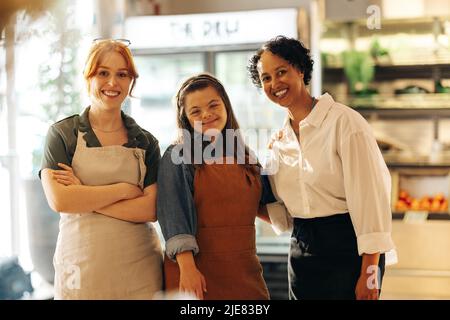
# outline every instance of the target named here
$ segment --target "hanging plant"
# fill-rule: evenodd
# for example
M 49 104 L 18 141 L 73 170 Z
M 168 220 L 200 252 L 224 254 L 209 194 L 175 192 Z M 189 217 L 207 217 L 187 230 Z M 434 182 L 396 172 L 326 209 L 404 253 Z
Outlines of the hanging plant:
M 344 72 L 349 83 L 350 94 L 362 94 L 373 93 L 369 89 L 369 84 L 374 78 L 375 69 L 373 60 L 368 52 L 365 52 L 352 50 L 343 52 L 343 56 Z

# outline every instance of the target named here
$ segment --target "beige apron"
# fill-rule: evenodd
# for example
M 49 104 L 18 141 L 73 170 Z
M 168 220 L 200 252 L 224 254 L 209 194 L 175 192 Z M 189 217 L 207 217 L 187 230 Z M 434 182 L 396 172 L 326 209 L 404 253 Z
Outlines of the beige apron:
M 74 214 L 61 213 L 58 239 L 54 257 L 55 277 L 55 299 L 151 299 L 154 294 L 162 289 L 162 252 L 158 236 L 153 226 L 149 223 L 134 223 L 121 220 L 95 213 L 86 213 Z M 84 133 L 79 131 L 76 150 L 71 164 L 75 174 L 85 186 L 105 185 L 123 182 L 134 184 L 142 187 L 146 171 L 144 150 L 136 148 L 127 148 L 123 146 L 87 147 L 83 137 Z

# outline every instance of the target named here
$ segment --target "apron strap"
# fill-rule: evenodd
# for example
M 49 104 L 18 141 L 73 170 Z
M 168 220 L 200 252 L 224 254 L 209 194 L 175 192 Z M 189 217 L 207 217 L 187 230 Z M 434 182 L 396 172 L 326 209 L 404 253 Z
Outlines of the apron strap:
M 87 147 L 87 144 L 84 138 L 84 136 L 86 133 L 87 132 L 82 132 L 79 130 L 78 129 L 77 142 L 77 147 L 79 146 L 85 148 Z

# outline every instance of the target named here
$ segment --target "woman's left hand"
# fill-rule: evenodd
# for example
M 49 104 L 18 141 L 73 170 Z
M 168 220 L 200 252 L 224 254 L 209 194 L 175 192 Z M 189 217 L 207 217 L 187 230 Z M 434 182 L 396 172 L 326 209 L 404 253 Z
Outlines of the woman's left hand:
M 375 271 L 375 274 L 365 273 L 361 273 L 356 286 L 355 292 L 356 296 L 356 300 L 379 300 L 379 292 L 378 277 Z
M 66 186 L 71 185 L 82 185 L 81 181 L 77 178 L 73 172 L 73 169 L 69 166 L 62 163 L 58 163 L 58 166 L 62 168 L 64 170 L 53 170 L 52 172 L 53 180 L 54 178 L 57 182 Z

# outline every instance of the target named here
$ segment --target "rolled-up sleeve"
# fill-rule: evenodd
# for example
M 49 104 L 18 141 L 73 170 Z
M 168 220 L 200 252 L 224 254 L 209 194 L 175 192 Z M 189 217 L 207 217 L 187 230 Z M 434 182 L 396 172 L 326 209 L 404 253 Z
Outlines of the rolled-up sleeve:
M 288 212 L 284 204 L 280 202 L 273 203 L 267 204 L 267 209 L 272 226 L 272 228 L 277 235 L 279 235 L 285 232 L 291 232 L 293 228 L 293 219 Z
M 52 125 L 49 129 L 47 134 L 44 148 L 44 152 L 41 164 L 41 168 L 38 173 L 39 178 L 41 178 L 41 171 L 46 168 L 49 168 L 55 170 L 61 169 L 58 165 L 58 163 L 62 163 L 71 166 L 71 162 L 68 155 L 68 146 L 62 135 L 56 126 Z
M 385 253 L 395 248 L 394 244 L 391 237 L 392 221 L 392 216 L 390 204 L 391 188 L 391 180 L 389 172 L 374 137 L 369 133 L 363 131 L 350 134 L 341 144 L 341 155 L 343 167 L 345 193 L 348 207 L 357 238 L 358 250 L 359 255 L 377 253 Z
M 176 164 L 172 162 L 171 153 L 174 147 L 170 146 L 166 151 L 161 159 L 158 171 L 157 216 L 162 232 L 166 242 L 166 255 L 171 259 L 175 261 L 177 253 L 188 251 L 192 251 L 194 255 L 199 252 L 199 248 L 195 236 L 197 228 L 197 219 L 193 195 L 193 174 L 188 165 L 182 164 Z

